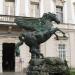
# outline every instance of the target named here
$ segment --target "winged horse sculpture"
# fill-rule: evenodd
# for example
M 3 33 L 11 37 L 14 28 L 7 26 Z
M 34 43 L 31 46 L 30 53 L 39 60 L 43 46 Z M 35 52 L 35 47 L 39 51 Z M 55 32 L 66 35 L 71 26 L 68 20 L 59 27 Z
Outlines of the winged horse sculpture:
M 46 41 L 54 34 L 57 38 L 58 40 L 58 35 L 54 32 L 59 31 L 63 34 L 64 37 L 65 35 L 65 33 L 58 28 L 53 28 L 52 20 L 53 21 L 55 21 L 58 25 L 60 22 L 56 16 L 55 14 L 48 12 L 49 13 L 44 13 L 42 17 L 40 18 L 32 18 L 18 17 L 15 19 L 15 21 L 18 27 L 19 27 L 25 30 L 30 30 L 28 31 L 22 32 L 19 37 L 20 43 L 19 41 L 16 45 L 16 54 L 19 55 L 20 53 L 19 46 L 20 46 L 24 43 L 29 46 L 32 59 L 33 58 L 41 58 L 42 57 L 43 58 L 44 57 L 42 53 L 40 53 L 40 44 Z

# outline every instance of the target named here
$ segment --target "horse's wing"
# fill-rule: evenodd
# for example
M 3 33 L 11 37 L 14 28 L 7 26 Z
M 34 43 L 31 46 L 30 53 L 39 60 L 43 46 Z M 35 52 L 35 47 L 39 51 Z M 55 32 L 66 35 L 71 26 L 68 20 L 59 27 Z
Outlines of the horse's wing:
M 27 19 L 22 17 L 18 17 L 15 19 L 15 23 L 21 28 L 23 28 L 29 30 L 36 30 L 36 24 L 37 26 L 36 22 L 39 24 L 39 22 L 37 22 L 39 20 L 35 19 Z
M 15 20 L 16 24 L 21 28 L 25 29 L 25 30 L 38 31 L 43 31 L 47 30 L 51 28 L 50 23 L 49 24 L 45 22 L 43 22 L 42 23 L 41 18 L 29 18 L 21 17 L 17 17 Z

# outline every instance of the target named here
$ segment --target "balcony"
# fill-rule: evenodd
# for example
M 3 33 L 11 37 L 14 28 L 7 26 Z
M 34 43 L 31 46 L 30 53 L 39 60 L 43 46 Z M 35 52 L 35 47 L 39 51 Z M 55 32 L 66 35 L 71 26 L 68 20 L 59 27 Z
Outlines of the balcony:
M 0 26 L 1 24 L 10 25 L 17 25 L 14 23 L 14 19 L 16 18 L 16 16 L 6 15 L 0 15 Z
M 25 16 L 18 16 L 6 15 L 0 15 L 0 25 L 4 24 L 5 25 L 16 25 L 16 23 L 14 21 L 16 17 L 23 17 Z M 33 17 L 25 17 L 25 18 L 29 19 Z

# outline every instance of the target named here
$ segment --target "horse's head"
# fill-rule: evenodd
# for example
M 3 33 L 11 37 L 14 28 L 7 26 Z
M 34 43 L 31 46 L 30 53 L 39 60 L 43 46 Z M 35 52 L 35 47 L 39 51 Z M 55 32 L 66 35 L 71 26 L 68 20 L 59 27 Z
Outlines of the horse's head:
M 55 14 L 48 12 L 48 19 L 49 17 L 51 21 L 55 21 L 58 25 L 60 22 L 57 17 L 56 14 Z
M 44 16 L 46 20 L 47 19 L 51 21 L 55 21 L 58 25 L 60 22 L 57 17 L 56 14 L 55 14 L 48 12 L 49 13 L 44 13 L 43 18 Z

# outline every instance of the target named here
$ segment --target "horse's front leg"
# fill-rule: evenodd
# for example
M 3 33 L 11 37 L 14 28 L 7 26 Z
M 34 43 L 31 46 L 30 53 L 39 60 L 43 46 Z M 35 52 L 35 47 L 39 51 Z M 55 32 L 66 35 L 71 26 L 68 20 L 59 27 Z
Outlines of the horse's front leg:
M 57 30 L 55 31 L 60 31 L 63 35 L 64 37 L 65 35 L 65 33 L 61 30 L 58 28 L 54 28 Z
M 21 33 L 19 37 L 20 42 L 18 42 L 15 46 L 16 56 L 19 56 L 20 54 L 19 45 L 20 47 L 23 43 L 23 41 L 22 37 L 23 37 Z
M 58 28 L 53 28 L 49 31 L 51 32 L 51 37 L 54 33 L 56 36 L 58 40 L 58 35 L 54 32 L 60 31 L 63 35 L 63 37 L 66 37 L 64 32 L 62 31 Z
M 57 34 L 55 32 L 56 40 L 59 40 L 59 38 Z

